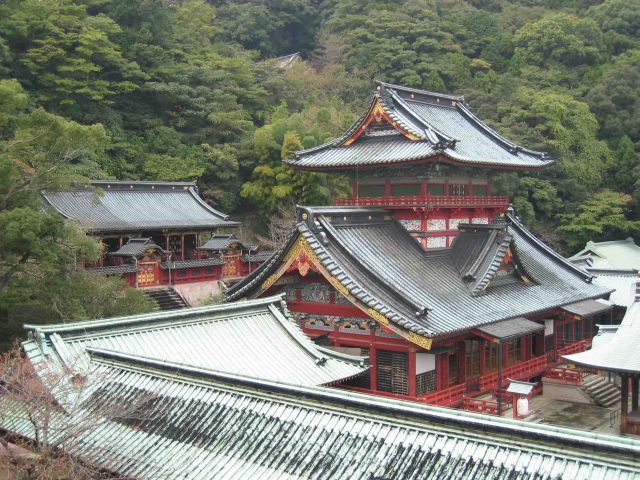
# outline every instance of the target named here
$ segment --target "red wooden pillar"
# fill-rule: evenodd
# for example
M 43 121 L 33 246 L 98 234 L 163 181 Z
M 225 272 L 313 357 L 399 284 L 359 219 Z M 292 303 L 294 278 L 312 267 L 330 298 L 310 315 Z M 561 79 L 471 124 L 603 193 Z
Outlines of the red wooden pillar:
M 357 199 L 358 197 L 358 185 L 357 181 L 353 181 L 352 184 L 352 197 L 353 199 Z
M 502 352 L 502 356 L 503 368 L 509 366 L 509 341 L 505 341 L 503 347 Z
M 377 351 L 375 347 L 371 346 L 369 354 L 369 359 L 371 367 L 370 370 L 370 388 L 373 392 L 377 390 Z
M 184 234 L 182 234 L 181 237 L 181 260 L 185 260 L 185 243 Z
M 391 196 L 392 196 L 391 181 L 388 179 L 386 179 L 384 185 L 384 196 L 388 197 Z
M 437 390 L 447 388 L 448 386 L 448 378 L 449 374 L 448 370 L 449 360 L 448 361 L 449 356 L 447 352 L 436 356 L 437 383 L 436 388 Z
M 486 340 L 482 340 L 481 347 L 480 368 L 480 375 L 484 375 L 486 368 L 486 360 L 487 342 Z
M 631 379 L 631 391 L 632 403 L 631 410 L 633 411 L 637 411 L 638 409 L 639 397 L 638 399 L 639 387 L 639 380 L 638 376 L 634 375 Z
M 449 183 L 447 179 L 444 184 L 444 194 L 445 196 L 449 196 L 450 195 L 449 188 Z
M 426 178 L 421 181 L 421 187 L 420 192 L 421 196 L 425 197 L 426 196 L 428 191 Z
M 416 396 L 416 353 L 413 349 L 408 352 L 408 395 L 414 397 Z
M 628 398 L 629 382 L 629 377 L 626 375 L 621 375 L 621 402 L 620 425 L 620 433 L 626 433 L 627 429 Z
M 466 382 L 466 352 L 465 343 L 461 342 L 457 353 L 458 359 L 457 363 L 458 369 L 457 383 L 462 383 Z
M 473 194 L 473 185 L 471 180 L 469 180 L 466 188 L 467 188 L 466 196 L 472 196 Z

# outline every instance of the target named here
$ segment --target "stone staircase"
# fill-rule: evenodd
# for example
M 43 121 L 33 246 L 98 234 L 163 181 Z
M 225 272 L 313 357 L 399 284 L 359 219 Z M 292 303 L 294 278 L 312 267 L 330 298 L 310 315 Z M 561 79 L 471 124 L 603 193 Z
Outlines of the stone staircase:
M 620 391 L 618 387 L 613 384 L 608 382 L 605 378 L 597 375 L 588 375 L 583 378 L 582 390 L 593 399 L 596 404 L 603 407 L 611 407 L 616 405 L 620 400 Z
M 162 288 L 145 289 L 146 296 L 157 304 L 157 310 L 170 310 L 188 307 L 188 306 L 184 299 L 171 287 L 166 287 Z

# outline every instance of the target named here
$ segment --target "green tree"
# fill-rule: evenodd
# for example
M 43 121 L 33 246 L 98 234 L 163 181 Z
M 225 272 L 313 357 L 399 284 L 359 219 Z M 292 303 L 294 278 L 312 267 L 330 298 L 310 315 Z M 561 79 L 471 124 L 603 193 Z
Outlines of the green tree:
M 640 39 L 640 3 L 621 0 L 606 0 L 600 4 L 593 6 L 587 11 L 587 15 L 595 20 L 599 26 L 607 35 L 609 41 L 613 46 L 615 53 L 620 53 L 628 48 L 638 47 Z
M 640 141 L 640 96 L 637 91 L 640 84 L 640 50 L 633 50 L 617 58 L 614 64 L 604 75 L 600 82 L 590 89 L 586 97 L 592 111 L 597 115 L 601 125 L 601 134 L 606 138 L 620 138 L 626 135 L 634 142 Z
M 578 207 L 577 213 L 563 215 L 561 223 L 557 230 L 567 248 L 567 252 L 574 252 L 581 247 L 588 241 L 598 241 L 616 238 L 623 238 L 638 231 L 638 222 L 630 221 L 626 216 L 631 200 L 631 196 L 608 190 L 603 190 L 588 199 Z
M 508 105 L 503 105 L 501 123 L 521 138 L 525 138 L 525 143 L 541 150 L 551 150 L 563 175 L 573 180 L 575 185 L 581 186 L 589 191 L 593 191 L 603 184 L 605 174 L 611 163 L 611 153 L 606 143 L 597 139 L 598 121 L 590 111 L 588 105 L 563 94 L 549 93 L 542 94 L 527 88 L 520 88 Z
M 104 15 L 89 15 L 86 6 L 69 0 L 9 0 L 0 7 L 0 28 L 7 44 L 12 51 L 12 72 L 32 87 L 37 99 L 56 109 L 89 102 L 110 103 L 113 96 L 134 90 L 136 86 L 135 80 L 142 78 L 143 74 L 137 64 L 124 58 L 120 49 L 112 40 L 120 31 L 118 25 Z
M 88 176 L 100 176 L 99 164 L 103 161 L 108 138 L 102 125 L 83 126 L 39 109 L 29 112 L 24 110 L 26 103 L 22 89 L 18 82 L 4 81 L 0 86 L 0 104 L 5 127 L 0 142 L 0 336 L 5 343 L 18 333 L 22 321 L 58 321 L 68 318 L 84 318 L 88 315 L 116 311 L 113 303 L 117 298 L 130 299 L 122 305 L 127 310 L 136 301 L 135 311 L 148 309 L 148 303 L 137 293 L 131 293 L 123 283 L 101 282 L 96 278 L 86 278 L 78 265 L 97 260 L 100 246 L 72 223 L 65 222 L 61 215 L 45 205 L 41 196 L 41 190 L 71 187 L 75 183 L 86 182 Z M 83 296 L 89 288 L 95 288 L 96 295 Z

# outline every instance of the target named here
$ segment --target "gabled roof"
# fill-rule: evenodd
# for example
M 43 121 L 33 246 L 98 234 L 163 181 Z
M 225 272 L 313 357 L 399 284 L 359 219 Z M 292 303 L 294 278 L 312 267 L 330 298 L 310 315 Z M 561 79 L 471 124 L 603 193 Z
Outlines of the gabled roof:
M 116 251 L 109 254 L 113 256 L 130 257 L 137 257 L 143 255 L 147 250 L 152 249 L 158 250 L 161 253 L 167 253 L 164 249 L 153 242 L 152 238 L 131 238 L 123 245 Z
M 74 438 L 74 453 L 85 460 L 128 478 L 241 479 L 376 479 L 455 480 L 463 478 L 538 480 L 543 479 L 573 480 L 584 479 L 630 480 L 639 476 L 640 440 L 547 425 L 536 424 L 321 387 L 282 384 L 206 370 L 178 363 L 157 360 L 100 349 L 92 349 L 91 356 L 95 382 L 86 393 L 83 407 L 90 408 L 96 400 L 106 408 L 151 397 L 143 418 L 108 419 L 89 429 L 81 429 L 78 438 Z M 0 396 L 0 427 L 28 438 L 33 438 L 33 429 L 26 415 L 16 405 L 6 406 Z M 53 416 L 52 436 L 63 430 L 57 426 L 68 418 Z M 82 418 L 83 409 L 76 409 L 78 417 Z
M 316 346 L 299 328 L 291 317 L 280 297 L 271 297 L 254 301 L 162 312 L 133 316 L 46 326 L 24 325 L 38 339 L 27 343 L 24 348 L 28 356 L 35 362 L 47 353 L 62 365 L 72 367 L 79 362 L 88 362 L 86 349 L 90 347 L 110 349 L 128 354 L 142 354 L 148 357 L 202 368 L 278 382 L 306 385 L 332 384 L 366 372 L 361 358 L 341 354 Z
M 512 214 L 507 214 L 503 226 L 482 229 L 469 227 L 467 236 L 464 231 L 450 248 L 425 251 L 389 213 L 381 209 L 300 207 L 298 214 L 302 220 L 286 246 L 254 272 L 226 292 L 228 300 L 257 296 L 268 290 L 297 256 L 291 252 L 302 251 L 335 288 L 372 317 L 409 339 L 445 336 L 502 320 L 532 315 L 586 299 L 604 296 L 610 291 L 591 283 L 592 276 L 576 267 L 537 239 Z M 514 281 L 496 281 L 495 274 L 508 236 L 510 249 L 517 252 L 517 263 L 523 267 Z M 472 260 L 466 261 L 460 255 L 463 250 Z M 490 240 L 500 231 L 501 241 Z M 467 245 L 462 250 L 456 243 Z M 479 266 L 470 268 L 471 263 Z
M 580 264 L 588 268 L 603 270 L 608 269 L 620 270 L 621 269 L 631 269 L 640 270 L 640 246 L 636 245 L 632 237 L 624 240 L 620 240 L 601 242 L 596 242 L 590 241 L 586 243 L 585 248 L 569 259 Z
M 640 350 L 638 346 L 640 342 L 640 303 L 634 303 L 627 310 L 622 322 L 611 339 L 595 346 L 592 349 L 579 353 L 562 357 L 568 361 L 584 367 L 614 372 L 640 374 Z
M 399 164 L 424 160 L 437 156 L 448 162 L 457 164 L 518 169 L 533 169 L 545 167 L 552 162 L 547 154 L 526 149 L 517 145 L 503 137 L 477 118 L 461 97 L 424 91 L 377 81 L 377 88 L 374 92 L 368 109 L 343 135 L 320 146 L 295 152 L 294 157 L 285 161 L 293 167 L 310 170 L 328 170 L 389 164 Z M 374 119 L 382 121 L 387 127 L 370 128 Z
M 215 251 L 227 251 L 232 244 L 238 244 L 242 250 L 253 250 L 257 249 L 257 245 L 243 242 L 237 239 L 235 235 L 231 234 L 215 234 L 206 242 L 202 246 L 198 247 L 198 250 Z
M 229 221 L 227 216 L 210 207 L 198 194 L 195 182 L 102 181 L 91 181 L 89 186 L 70 191 L 47 191 L 42 193 L 46 201 L 67 219 L 74 220 L 90 232 L 136 232 L 163 229 L 186 229 L 209 230 L 221 227 L 237 226 L 239 223 Z

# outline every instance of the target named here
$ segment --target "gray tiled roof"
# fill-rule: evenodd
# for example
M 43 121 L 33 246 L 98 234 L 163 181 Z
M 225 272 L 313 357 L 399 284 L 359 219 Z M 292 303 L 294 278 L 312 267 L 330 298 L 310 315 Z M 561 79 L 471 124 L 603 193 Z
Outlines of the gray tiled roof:
M 237 222 L 228 222 L 228 217 L 212 208 L 199 197 L 195 184 L 190 182 L 145 182 L 123 181 L 91 181 L 92 188 L 82 188 L 71 191 L 51 191 L 43 192 L 44 199 L 66 218 L 76 221 L 90 231 L 97 232 L 120 231 L 125 232 L 146 231 L 166 228 L 171 229 L 197 229 L 202 230 L 228 226 L 236 226 Z
M 169 261 L 161 262 L 160 267 L 166 270 L 170 268 L 173 269 L 194 268 L 212 266 L 224 265 L 225 262 L 219 258 L 210 258 L 206 259 L 199 259 L 179 261 Z
M 450 480 L 467 479 L 562 480 L 631 480 L 640 476 L 640 440 L 500 418 L 332 389 L 249 379 L 185 365 L 93 348 L 92 361 L 94 381 L 84 396 L 87 408 L 97 399 L 107 407 L 151 399 L 142 418 L 123 419 L 111 418 L 84 429 L 74 439 L 74 453 L 92 463 L 128 478 L 153 479 L 161 478 L 204 479 L 323 479 L 330 480 L 375 479 Z M 33 431 L 26 414 L 16 405 L 4 405 L 0 397 L 0 427 L 31 439 Z M 75 415 L 51 418 L 54 436 L 58 431 L 58 422 L 82 423 L 83 409 L 74 409 Z
M 289 313 L 280 297 L 269 297 L 254 301 L 160 312 L 133 316 L 44 326 L 25 325 L 26 329 L 44 336 L 45 346 L 35 345 L 26 353 L 36 362 L 44 349 L 54 353 L 63 364 L 72 358 L 86 360 L 86 347 L 99 347 L 132 354 L 143 352 L 145 356 L 233 374 L 304 385 L 330 384 L 358 375 L 366 370 L 361 364 L 362 358 L 344 355 L 317 347 L 300 329 Z
M 111 266 L 107 266 L 91 268 L 86 269 L 87 272 L 104 275 L 120 275 L 128 273 L 134 273 L 140 270 L 135 265 L 131 264 L 122 264 L 124 265 Z
M 241 257 L 241 260 L 246 263 L 251 262 L 260 263 L 258 262 L 263 262 L 269 259 L 275 252 L 273 251 L 262 251 L 252 254 L 246 254 Z
M 306 239 L 325 269 L 349 290 L 351 294 L 367 307 L 372 308 L 403 328 L 428 337 L 447 335 L 506 319 L 527 316 L 587 299 L 605 296 L 609 290 L 591 283 L 592 277 L 541 243 L 514 217 L 509 215 L 504 226 L 504 238 L 510 237 L 510 247 L 517 252 L 517 261 L 526 272 L 527 280 L 516 280 L 511 282 L 491 281 L 496 270 L 495 257 L 501 255 L 502 248 L 486 249 L 465 248 L 484 267 L 478 270 L 483 287 L 482 291 L 469 290 L 476 280 L 464 278 L 465 274 L 456 267 L 456 246 L 440 250 L 424 251 L 400 224 L 389 217 L 389 213 L 379 209 L 354 209 L 334 207 L 330 209 L 306 208 L 308 220 L 300 223 L 289 244 L 252 274 L 228 290 L 227 295 L 230 300 L 258 294 L 260 286 L 266 277 L 278 269 L 287 250 L 300 235 Z M 486 228 L 484 236 L 474 234 L 481 247 L 487 245 L 491 228 Z M 427 315 L 415 315 L 422 309 L 428 309 Z
M 113 256 L 132 257 L 142 255 L 147 249 L 154 248 L 162 252 L 165 252 L 161 247 L 154 243 L 151 238 L 131 238 L 123 245 L 116 251 L 109 254 Z
M 500 167 L 530 169 L 541 168 L 553 162 L 545 153 L 525 149 L 504 138 L 476 117 L 461 97 L 434 93 L 378 82 L 378 88 L 367 111 L 340 137 L 320 146 L 296 152 L 292 158 L 285 161 L 293 166 L 304 169 L 332 169 L 371 165 L 392 164 L 414 161 L 440 155 L 454 163 Z M 410 139 L 401 134 L 391 135 L 384 131 L 374 135 L 363 135 L 349 146 L 343 143 L 359 129 L 376 102 L 379 102 L 391 119 L 401 128 L 417 139 Z
M 492 337 L 502 340 L 519 337 L 544 330 L 544 325 L 521 317 L 490 324 L 479 327 L 478 330 Z
M 611 310 L 612 304 L 605 300 L 586 300 L 579 302 L 563 307 L 563 310 L 573 314 L 585 317 L 596 315 Z
M 197 249 L 201 250 L 220 251 L 225 251 L 229 248 L 231 244 L 235 243 L 239 244 L 241 249 L 249 250 L 253 250 L 257 248 L 257 245 L 253 244 L 245 243 L 239 240 L 232 234 L 215 234 L 211 238 Z

